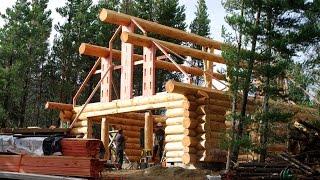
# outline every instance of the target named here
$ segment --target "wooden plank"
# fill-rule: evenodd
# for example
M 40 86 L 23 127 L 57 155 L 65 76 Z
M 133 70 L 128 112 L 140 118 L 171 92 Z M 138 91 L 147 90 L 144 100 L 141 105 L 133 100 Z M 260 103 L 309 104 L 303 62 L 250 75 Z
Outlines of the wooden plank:
M 23 156 L 20 168 L 20 172 L 33 173 L 39 174 L 58 175 L 70 176 L 87 177 L 95 177 L 95 178 L 99 177 L 99 172 L 101 172 L 103 167 L 101 162 L 97 159 L 87 158 L 81 157 L 59 156 L 44 156 L 40 157 L 34 156 Z
M 97 156 L 99 153 L 101 145 L 102 142 L 100 140 L 96 139 L 88 139 L 70 138 L 65 138 L 61 140 L 62 152 L 63 155 L 66 156 L 85 157 L 97 157 Z
M 60 134 L 64 134 L 70 131 L 70 129 L 66 128 L 57 128 L 53 129 L 45 128 L 20 128 L 16 129 L 12 128 L 3 128 L 5 129 L 0 129 L 0 133 L 17 134 L 54 134 L 58 133 Z

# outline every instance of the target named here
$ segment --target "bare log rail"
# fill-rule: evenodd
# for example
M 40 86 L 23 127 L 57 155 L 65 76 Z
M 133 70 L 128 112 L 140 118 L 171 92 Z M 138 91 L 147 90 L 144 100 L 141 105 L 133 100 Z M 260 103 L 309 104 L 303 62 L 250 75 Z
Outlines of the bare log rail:
M 178 29 L 173 28 L 153 22 L 145 20 L 135 17 L 121 13 L 116 12 L 111 10 L 103 9 L 102 9 L 99 16 L 100 20 L 107 23 L 111 23 L 114 24 L 127 26 L 128 25 L 132 22 L 132 18 L 136 22 L 146 31 L 155 33 L 169 37 L 182 40 L 183 41 L 191 42 L 199 45 L 216 49 L 221 49 L 221 47 L 222 43 L 211 39 L 207 38 L 191 33 L 186 32 Z
M 73 106 L 72 104 L 68 104 L 53 102 L 47 102 L 45 105 L 45 109 L 51 109 L 60 110 L 73 111 Z

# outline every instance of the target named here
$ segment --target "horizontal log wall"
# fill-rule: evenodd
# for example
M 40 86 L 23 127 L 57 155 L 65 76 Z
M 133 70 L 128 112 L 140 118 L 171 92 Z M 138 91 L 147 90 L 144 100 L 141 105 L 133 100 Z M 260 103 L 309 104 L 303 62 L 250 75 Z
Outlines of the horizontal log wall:
M 188 109 L 182 108 L 167 109 L 166 132 L 166 144 L 165 148 L 167 152 L 167 162 L 181 162 L 185 164 L 195 164 L 201 162 L 226 162 L 226 151 L 220 148 L 220 142 L 224 135 L 226 130 L 225 119 L 226 110 L 230 109 L 230 97 L 222 92 L 206 88 L 195 88 L 195 86 L 181 83 L 173 83 L 170 80 L 166 85 L 166 92 L 184 94 L 190 105 Z
M 126 139 L 125 152 L 125 153 L 131 162 L 136 162 L 140 160 L 141 152 L 142 148 L 140 146 L 140 129 L 145 127 L 144 126 L 144 117 L 142 113 L 124 113 L 122 114 L 109 115 L 106 118 L 110 126 L 114 126 L 115 130 L 119 129 L 123 129 L 123 133 Z M 88 124 L 91 122 L 87 120 L 81 120 L 76 123 L 74 127 L 71 131 L 71 133 L 76 134 L 82 133 L 87 134 L 88 126 Z M 157 119 L 160 120 L 159 116 Z
M 190 106 L 180 107 L 182 106 L 167 108 L 166 115 L 166 126 L 165 130 L 166 136 L 166 143 L 165 148 L 166 152 L 167 162 L 182 162 L 185 164 L 192 164 L 200 162 L 226 162 L 226 151 L 219 149 L 220 141 L 223 136 L 226 129 L 225 122 L 225 114 L 230 105 L 228 106 L 229 99 L 220 97 L 221 101 L 216 101 L 204 92 L 200 93 L 196 92 L 185 96 L 187 101 Z

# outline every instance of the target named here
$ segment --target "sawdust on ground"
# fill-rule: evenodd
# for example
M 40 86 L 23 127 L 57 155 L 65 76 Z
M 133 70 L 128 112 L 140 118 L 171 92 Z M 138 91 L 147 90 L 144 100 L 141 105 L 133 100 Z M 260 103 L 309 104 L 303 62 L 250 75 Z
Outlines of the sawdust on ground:
M 148 180 L 161 179 L 165 179 L 169 180 L 174 179 L 206 179 L 206 175 L 215 175 L 219 174 L 218 172 L 214 172 L 209 170 L 193 169 L 186 169 L 179 167 L 172 167 L 168 168 L 159 166 L 156 166 L 141 170 L 128 170 L 108 171 L 104 171 L 103 174 L 103 179 L 143 179 Z

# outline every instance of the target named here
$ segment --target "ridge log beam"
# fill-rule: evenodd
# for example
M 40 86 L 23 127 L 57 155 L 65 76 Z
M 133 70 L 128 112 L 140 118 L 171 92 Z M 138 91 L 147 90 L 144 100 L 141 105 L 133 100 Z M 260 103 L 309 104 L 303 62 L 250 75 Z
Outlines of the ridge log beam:
M 153 22 L 145 20 L 135 17 L 121 13 L 116 12 L 111 10 L 103 9 L 102 9 L 99 15 L 100 20 L 106 23 L 108 23 L 120 25 L 127 26 L 131 23 L 133 18 L 145 31 L 155 33 L 184 41 L 190 42 L 203 46 L 221 50 L 221 47 L 222 43 L 217 41 L 212 40 L 195 34 L 190 33 L 163 25 Z
M 141 35 L 136 34 L 129 32 L 124 32 L 121 34 L 121 38 L 122 42 L 127 43 L 133 44 L 139 46 L 147 47 L 151 47 L 153 44 L 153 42 L 156 42 L 165 47 L 181 55 L 194 57 L 200 59 L 206 59 L 206 60 L 218 63 L 225 64 L 225 61 L 222 56 L 217 55 L 206 52 L 199 50 L 176 44 L 148 37 Z

